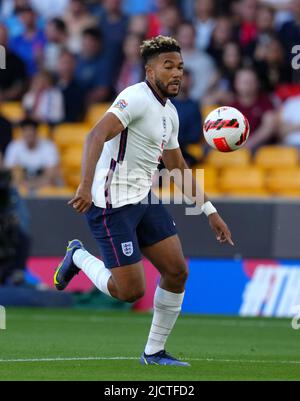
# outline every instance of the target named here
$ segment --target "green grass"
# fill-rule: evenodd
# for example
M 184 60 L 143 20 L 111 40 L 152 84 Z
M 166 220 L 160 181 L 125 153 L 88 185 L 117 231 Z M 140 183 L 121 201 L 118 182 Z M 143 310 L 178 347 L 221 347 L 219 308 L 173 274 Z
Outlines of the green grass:
M 163 380 L 300 380 L 300 331 L 292 330 L 290 320 L 276 319 L 246 319 L 231 317 L 181 316 L 169 340 L 167 349 L 173 354 L 191 362 L 192 368 L 140 366 L 137 359 L 144 347 L 151 321 L 151 315 L 126 312 L 106 312 L 71 310 L 21 309 L 7 309 L 7 330 L 0 330 L 0 380 Z M 135 359 L 100 359 L 113 357 L 136 358 Z M 82 358 L 82 360 L 64 360 L 69 358 Z M 53 359 L 50 361 L 41 361 L 41 359 Z

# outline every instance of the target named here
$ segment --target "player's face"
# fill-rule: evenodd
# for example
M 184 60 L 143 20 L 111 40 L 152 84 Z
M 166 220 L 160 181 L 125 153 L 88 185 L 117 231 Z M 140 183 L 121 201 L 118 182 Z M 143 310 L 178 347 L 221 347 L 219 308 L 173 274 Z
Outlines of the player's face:
M 168 53 L 160 54 L 154 61 L 151 69 L 151 73 L 153 80 L 163 96 L 166 97 L 176 97 L 179 93 L 182 80 L 183 76 L 183 68 L 184 66 L 181 54 L 176 52 L 172 52 Z

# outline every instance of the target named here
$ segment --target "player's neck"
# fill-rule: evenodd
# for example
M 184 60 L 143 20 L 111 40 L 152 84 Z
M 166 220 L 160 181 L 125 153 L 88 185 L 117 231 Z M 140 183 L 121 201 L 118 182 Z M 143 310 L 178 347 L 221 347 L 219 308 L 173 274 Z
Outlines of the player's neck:
M 150 88 L 154 94 L 157 99 L 164 105 L 165 105 L 168 99 L 168 98 L 163 95 L 159 89 L 156 84 L 147 78 L 146 77 L 146 82 L 147 84 Z

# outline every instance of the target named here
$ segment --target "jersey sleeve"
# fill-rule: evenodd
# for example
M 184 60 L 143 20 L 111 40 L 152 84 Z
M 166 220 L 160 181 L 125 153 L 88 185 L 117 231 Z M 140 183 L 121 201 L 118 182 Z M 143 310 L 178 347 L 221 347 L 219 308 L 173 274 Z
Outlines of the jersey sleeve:
M 179 148 L 178 136 L 179 132 L 179 121 L 178 114 L 176 110 L 174 110 L 174 117 L 172 118 L 172 122 L 173 126 L 172 133 L 170 137 L 169 141 L 164 148 L 166 150 L 171 150 Z
M 126 129 L 129 125 L 129 124 L 136 120 L 142 116 L 144 110 L 144 106 L 145 102 L 144 103 L 139 95 L 138 95 L 137 91 L 134 87 L 130 87 L 121 92 L 107 112 L 110 112 L 116 115 Z

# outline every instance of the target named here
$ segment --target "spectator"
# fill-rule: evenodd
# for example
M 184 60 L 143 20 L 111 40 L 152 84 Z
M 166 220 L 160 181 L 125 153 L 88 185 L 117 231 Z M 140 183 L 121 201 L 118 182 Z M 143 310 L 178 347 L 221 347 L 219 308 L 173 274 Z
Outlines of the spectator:
M 268 6 L 260 6 L 257 12 L 256 23 L 256 27 L 257 31 L 256 38 L 247 45 L 245 49 L 245 53 L 249 58 L 254 58 L 255 51 L 257 54 L 256 58 L 259 57 L 260 48 L 264 51 L 265 46 L 267 47 L 270 41 L 270 39 L 274 34 L 274 9 Z
M 232 40 L 233 34 L 233 27 L 230 19 L 226 17 L 219 17 L 216 21 L 215 27 L 212 33 L 211 41 L 208 47 L 207 52 L 214 60 L 217 65 L 220 65 L 222 60 L 223 50 L 225 45 Z
M 128 30 L 128 34 L 134 34 L 139 36 L 142 38 L 146 38 L 149 27 L 148 25 L 149 21 L 149 19 L 147 15 L 136 15 L 131 18 L 129 22 Z
M 123 3 L 123 10 L 126 15 L 134 16 L 142 14 L 147 14 L 154 10 L 154 6 L 155 0 L 142 0 L 144 1 L 136 0 L 124 0 Z
M 66 11 L 70 0 L 30 0 L 30 2 L 36 13 L 43 17 L 46 20 L 51 19 L 57 17 L 61 17 Z
M 77 122 L 82 121 L 85 113 L 84 104 L 84 100 L 82 94 L 82 89 L 78 81 L 75 77 L 76 65 L 76 60 L 75 56 L 71 53 L 69 51 L 65 50 L 60 56 L 58 60 L 57 67 L 57 87 L 61 90 L 64 100 L 65 119 L 63 120 L 66 122 Z
M 29 0 L 6 0 L 1 2 L 2 9 L 1 18 L 1 22 L 4 23 L 8 30 L 10 39 L 20 35 L 24 33 L 24 27 L 19 17 L 18 13 L 18 9 L 29 6 Z
M 285 22 L 280 28 L 278 34 L 286 53 L 286 57 L 289 59 L 294 56 L 291 54 L 291 50 L 295 44 L 300 45 L 300 4 L 299 0 L 290 0 L 291 9 L 293 12 L 293 18 Z
M 58 58 L 62 50 L 67 47 L 68 35 L 66 25 L 63 20 L 58 18 L 54 18 L 48 21 L 46 28 L 46 33 L 47 43 L 45 47 L 44 54 L 44 68 L 49 71 L 54 72 L 56 68 Z
M 113 79 L 116 79 L 119 73 L 122 62 L 122 51 L 123 45 L 128 29 L 128 24 L 129 22 L 128 17 L 123 14 L 121 0 L 103 0 L 103 12 L 99 15 L 100 29 L 103 35 L 103 49 L 109 61 Z
M 196 47 L 200 50 L 205 51 L 208 47 L 211 41 L 211 37 L 215 26 L 215 0 L 195 0 L 195 10 L 196 18 L 195 22 L 196 34 Z
M 1 96 L 3 101 L 19 100 L 24 92 L 24 88 L 26 81 L 26 70 L 25 65 L 21 59 L 13 52 L 8 48 L 8 35 L 7 28 L 2 24 L 0 24 L 0 45 L 4 46 L 6 53 L 6 69 L 0 69 L 0 89 L 2 93 Z
M 96 28 L 91 28 L 83 31 L 82 42 L 82 48 L 80 56 L 78 60 L 77 67 L 76 76 L 86 95 L 86 99 L 88 104 L 110 100 L 111 95 L 111 89 L 113 80 L 111 68 L 107 55 L 104 54 L 102 44 L 102 37 L 100 31 Z
M 22 121 L 20 125 L 22 130 L 22 139 L 15 140 L 10 143 L 7 149 L 5 156 L 4 163 L 6 167 L 13 170 L 15 174 L 16 184 L 19 186 L 24 187 L 30 191 L 33 191 L 41 187 L 51 185 L 56 185 L 60 184 L 60 175 L 58 166 L 59 162 L 58 153 L 55 145 L 51 141 L 39 138 L 38 133 L 38 124 L 33 120 L 27 119 Z M 22 174 L 19 174 L 21 170 Z
M 257 34 L 256 15 L 257 17 L 257 0 L 241 0 L 238 4 L 239 16 L 241 21 L 237 31 L 237 35 L 238 41 L 242 49 L 246 49 L 250 43 L 256 40 Z
M 97 25 L 97 20 L 94 16 L 90 14 L 86 4 L 84 0 L 70 0 L 69 7 L 64 20 L 66 24 L 69 35 L 69 41 L 68 46 L 70 50 L 76 54 L 79 54 L 81 50 L 81 39 L 83 31 L 93 26 L 96 27 Z
M 148 21 L 147 26 L 148 24 L 147 38 L 151 38 L 158 35 L 162 33 L 161 18 L 161 14 L 165 12 L 167 8 L 172 7 L 174 7 L 174 0 L 156 0 L 155 4 L 156 8 L 155 12 L 149 14 L 148 17 Z M 175 5 L 176 7 L 176 3 L 175 1 Z
M 198 103 L 190 98 L 190 92 L 193 84 L 192 79 L 191 73 L 187 70 L 185 70 L 181 86 L 181 89 L 178 97 L 172 100 L 177 110 L 179 117 L 180 121 L 179 134 L 179 143 L 185 158 L 189 163 L 191 165 L 196 163 L 196 160 L 188 153 L 186 148 L 190 144 L 199 142 L 201 134 L 202 126 L 200 110 L 200 107 Z
M 263 84 L 265 89 L 269 91 L 275 91 L 279 85 L 293 82 L 292 81 L 292 69 L 290 64 L 288 60 L 286 60 L 284 51 L 282 46 L 279 40 L 275 37 L 270 37 L 269 41 L 262 45 L 259 46 L 264 47 L 256 51 L 256 59 L 254 65 L 258 72 L 260 79 Z
M 23 284 L 25 280 L 24 273 L 26 262 L 29 256 L 30 245 L 29 226 L 29 221 L 28 212 L 25 203 L 11 183 L 11 175 L 9 171 L 3 168 L 2 162 L 0 159 L 0 223 L 1 227 L 0 234 L 0 285 L 8 283 L 14 285 Z
M 203 104 L 210 105 L 224 105 L 229 104 L 233 102 L 234 79 L 238 70 L 242 68 L 243 60 L 241 50 L 239 46 L 236 42 L 230 42 L 225 45 L 223 49 L 222 58 L 218 75 L 215 85 L 211 87 L 203 100 Z
M 38 66 L 42 64 L 43 51 L 46 41 L 44 33 L 38 29 L 37 24 L 37 20 L 36 15 L 32 8 L 28 6 L 23 7 L 18 9 L 18 14 L 21 20 L 24 25 L 24 32 L 23 34 L 12 39 L 10 46 L 11 50 L 15 52 L 24 62 L 26 65 L 28 75 L 32 76 L 37 72 Z
M 23 106 L 28 116 L 42 123 L 47 123 L 51 125 L 59 123 L 64 120 L 64 106 L 62 92 L 54 86 L 54 82 L 52 74 L 46 71 L 41 71 L 33 78 L 31 87 L 28 92 L 24 97 L 23 102 Z
M 181 16 L 179 8 L 178 8 L 174 6 L 170 6 L 161 11 L 160 16 L 160 26 L 159 33 L 162 35 L 168 36 L 172 36 L 172 37 L 176 35 L 179 24 L 180 26 L 181 20 Z
M 1 110 L 1 97 L 2 95 L 0 91 L 0 159 L 2 154 L 3 156 L 9 143 L 11 142 L 12 138 L 12 125 L 10 121 L 5 118 L 6 117 L 2 115 Z M 1 161 L 0 164 L 1 166 Z
M 235 89 L 236 95 L 235 100 L 232 105 L 243 113 L 250 123 L 251 131 L 250 137 L 246 145 L 249 149 L 254 150 L 261 145 L 267 144 L 274 140 L 274 136 L 277 131 L 275 114 L 273 105 L 269 97 L 260 93 L 259 82 L 258 78 L 254 70 L 244 68 L 237 72 L 235 80 Z
M 182 54 L 186 68 L 191 72 L 193 83 L 193 87 L 190 95 L 193 100 L 198 101 L 203 97 L 214 82 L 216 78 L 216 70 L 212 58 L 205 53 L 197 50 L 195 44 L 196 34 L 194 26 L 189 23 L 184 23 L 179 27 L 178 34 L 178 40 L 182 48 Z
M 195 14 L 194 12 L 195 6 L 194 1 L 196 0 L 180 0 L 180 8 L 183 14 L 184 18 L 184 20 L 191 22 L 192 22 L 193 19 Z
M 281 109 L 279 113 L 279 129 L 281 140 L 284 145 L 300 147 L 300 112 L 299 114 L 300 106 L 300 96 L 296 96 L 291 98 L 290 98 L 283 104 Z
M 123 91 L 126 88 L 141 81 L 144 76 L 144 69 L 140 53 L 141 38 L 138 35 L 131 34 L 126 37 L 123 50 L 124 54 L 124 60 L 117 84 L 116 88 L 116 92 L 119 93 Z

